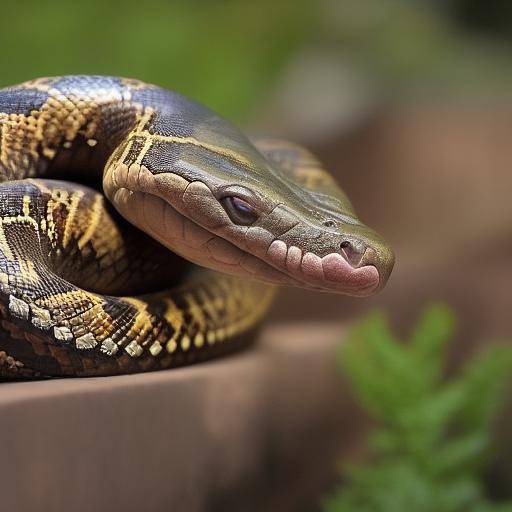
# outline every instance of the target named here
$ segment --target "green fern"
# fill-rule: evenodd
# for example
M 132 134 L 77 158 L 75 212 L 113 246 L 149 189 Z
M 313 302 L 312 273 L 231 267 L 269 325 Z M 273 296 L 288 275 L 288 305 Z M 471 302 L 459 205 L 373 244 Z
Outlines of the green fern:
M 458 376 L 450 380 L 444 380 L 445 353 L 456 323 L 452 313 L 445 305 L 436 304 L 426 310 L 407 343 L 401 343 L 392 335 L 384 315 L 375 313 L 355 326 L 340 349 L 339 359 L 359 402 L 378 425 L 370 434 L 369 442 L 374 458 L 367 466 L 345 467 L 344 484 L 325 504 L 324 511 L 329 512 L 512 512 L 512 503 L 493 504 L 486 498 L 480 476 L 492 447 L 493 421 L 503 403 L 505 384 L 512 368 L 512 347 L 493 344 L 469 363 Z

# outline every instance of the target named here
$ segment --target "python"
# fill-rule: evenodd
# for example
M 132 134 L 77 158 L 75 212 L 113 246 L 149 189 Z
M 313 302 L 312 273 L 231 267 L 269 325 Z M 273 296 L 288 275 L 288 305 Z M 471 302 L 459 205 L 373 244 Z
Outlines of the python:
M 203 106 L 176 93 L 132 79 L 96 76 L 70 76 L 38 79 L 0 90 L 0 375 L 5 378 L 108 375 L 170 368 L 225 354 L 249 342 L 274 297 L 277 284 L 366 297 L 383 288 L 393 268 L 394 254 L 386 242 L 358 219 L 347 196 L 309 151 L 290 142 L 264 138 L 249 140 L 235 126 Z

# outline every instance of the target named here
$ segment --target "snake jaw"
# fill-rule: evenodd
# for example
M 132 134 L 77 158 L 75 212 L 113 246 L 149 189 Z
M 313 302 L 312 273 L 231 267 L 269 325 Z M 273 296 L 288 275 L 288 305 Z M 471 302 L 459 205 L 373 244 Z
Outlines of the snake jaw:
M 268 255 L 271 263 L 278 268 L 282 268 L 290 275 L 300 281 L 304 281 L 304 286 L 324 291 L 329 291 L 361 296 L 371 295 L 379 288 L 380 282 L 379 272 L 375 266 L 367 265 L 357 268 L 352 267 L 339 253 L 330 253 L 322 257 L 309 251 L 304 253 L 297 246 L 288 247 L 282 240 L 275 240 L 269 248 Z

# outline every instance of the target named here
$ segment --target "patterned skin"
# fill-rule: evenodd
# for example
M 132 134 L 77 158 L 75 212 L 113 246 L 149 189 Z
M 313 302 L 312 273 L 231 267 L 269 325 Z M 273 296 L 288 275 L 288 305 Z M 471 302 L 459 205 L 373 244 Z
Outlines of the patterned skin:
M 250 141 L 231 124 L 204 107 L 177 94 L 136 80 L 108 77 L 74 76 L 38 79 L 0 91 L 0 320 L 0 376 L 7 378 L 108 375 L 169 368 L 228 353 L 252 339 L 250 332 L 264 315 L 274 295 L 274 283 L 365 296 L 383 288 L 395 262 L 392 251 L 380 237 L 358 220 L 347 197 L 307 150 L 287 142 L 268 139 Z

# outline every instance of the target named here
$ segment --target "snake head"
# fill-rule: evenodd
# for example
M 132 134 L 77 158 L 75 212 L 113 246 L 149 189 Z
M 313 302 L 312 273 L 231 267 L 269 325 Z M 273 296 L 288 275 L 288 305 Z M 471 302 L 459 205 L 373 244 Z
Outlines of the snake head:
M 262 140 L 252 143 L 231 124 L 205 108 L 180 98 L 179 113 L 168 114 L 168 119 L 157 118 L 154 127 L 167 126 L 166 136 L 146 130 L 143 157 L 130 162 L 130 152 L 121 146 L 111 159 L 104 175 L 104 188 L 109 198 L 125 217 L 165 245 L 185 258 L 199 265 L 231 274 L 277 284 L 291 285 L 358 296 L 368 296 L 381 289 L 386 283 L 394 265 L 394 254 L 388 244 L 374 231 L 363 224 L 357 217 L 349 200 L 333 179 L 307 150 L 286 142 Z M 195 129 L 190 134 L 172 133 L 172 122 L 178 117 L 185 126 L 188 119 Z
M 299 186 L 295 183 L 286 185 L 285 179 L 280 187 L 257 190 L 239 184 L 216 187 L 213 192 L 205 190 L 190 200 L 197 203 L 188 212 L 201 222 L 200 217 L 213 213 L 212 202 L 216 199 L 224 211 L 218 210 L 219 221 L 223 226 L 215 232 L 245 253 L 237 253 L 240 258 L 239 262 L 253 277 L 275 282 L 359 296 L 369 295 L 381 289 L 386 283 L 394 264 L 394 253 L 379 235 L 358 220 L 350 203 L 341 196 L 334 197 Z M 207 198 L 211 195 L 210 204 L 199 204 L 198 197 Z M 282 189 L 288 192 L 283 198 Z M 214 245 L 223 245 L 215 240 Z M 266 172 L 271 175 L 271 169 Z

